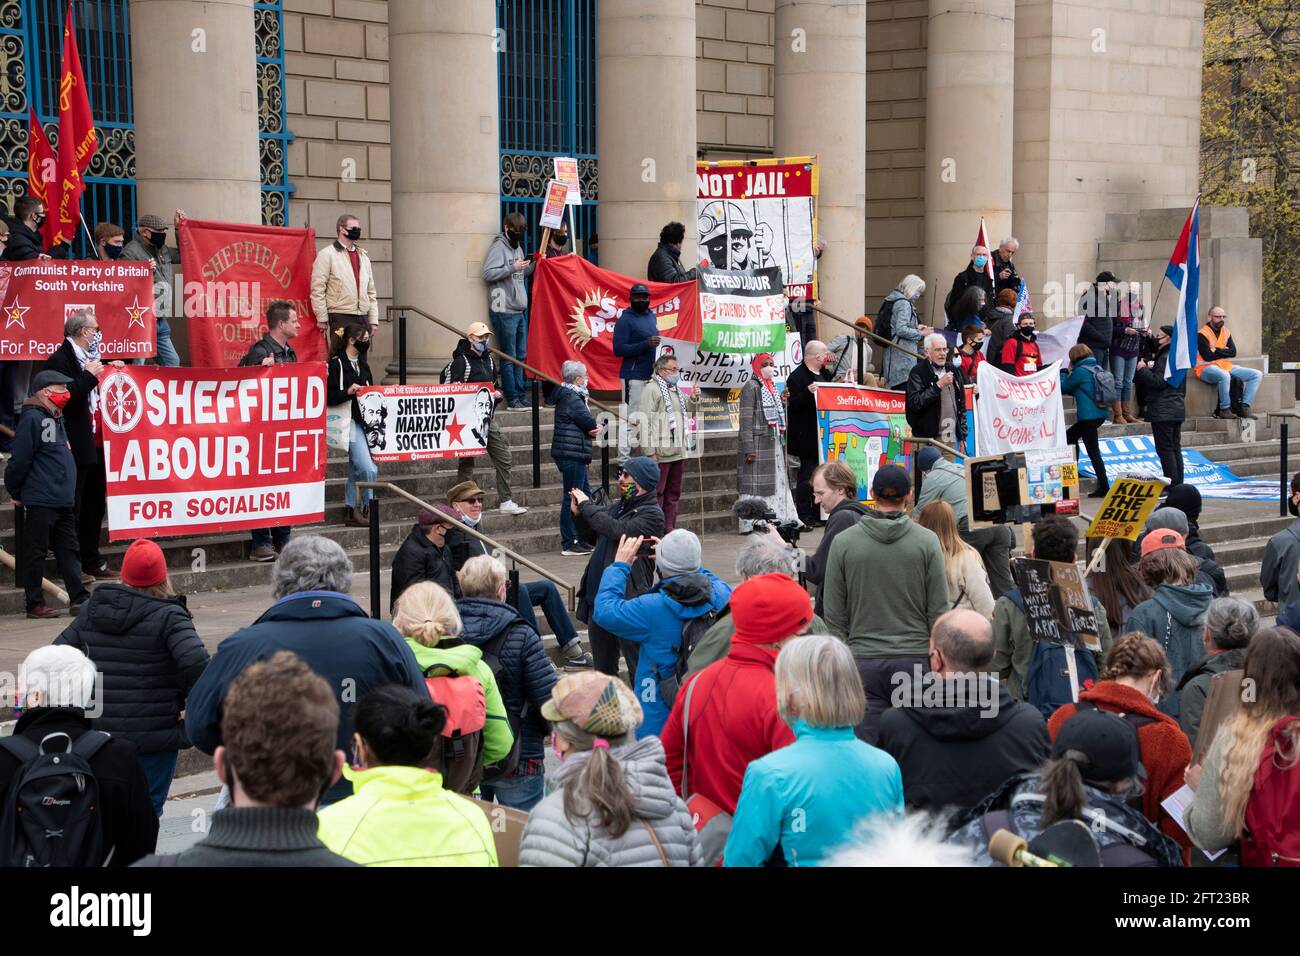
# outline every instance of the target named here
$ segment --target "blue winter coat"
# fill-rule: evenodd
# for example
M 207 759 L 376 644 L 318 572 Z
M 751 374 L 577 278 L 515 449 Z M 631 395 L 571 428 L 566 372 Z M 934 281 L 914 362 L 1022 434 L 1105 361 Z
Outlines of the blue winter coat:
M 550 452 L 552 459 L 567 460 L 589 463 L 592 459 L 592 438 L 588 433 L 597 427 L 597 423 L 582 395 L 574 389 L 561 385 L 554 390 L 554 429 Z
M 866 818 L 880 813 L 901 814 L 903 810 L 903 784 L 900 767 L 891 755 L 856 738 L 852 727 L 831 728 L 813 727 L 799 719 L 792 725 L 797 741 L 748 764 L 724 856 L 724 866 L 760 866 L 770 858 L 779 842 L 786 862 L 792 866 L 817 866 L 852 838 L 855 826 Z
M 612 348 L 615 356 L 621 357 L 620 378 L 625 381 L 632 380 L 648 381 L 652 374 L 655 349 L 647 340 L 659 334 L 656 317 L 652 311 L 635 312 L 629 307 L 621 313 L 615 323 Z
M 1064 369 L 1060 372 L 1062 377 L 1061 388 L 1063 393 L 1074 397 L 1076 405 L 1078 421 L 1108 420 L 1110 412 L 1097 405 L 1094 399 L 1094 378 L 1091 369 L 1097 368 L 1098 364 L 1095 357 L 1089 356 L 1074 364 L 1068 373 Z
M 461 641 L 481 648 L 500 635 L 506 634 L 497 654 L 500 665 L 496 677 L 506 711 L 511 718 L 511 726 L 520 730 L 520 759 L 544 757 L 543 741 L 549 734 L 549 724 L 541 715 L 541 707 L 550 697 L 551 689 L 559 677 L 544 649 L 538 632 L 525 622 L 515 608 L 497 600 L 485 598 L 464 598 L 456 603 L 462 622 Z
M 641 645 L 633 688 L 641 702 L 645 719 L 637 733 L 637 738 L 660 734 L 671 710 L 659 690 L 659 680 L 672 676 L 685 622 L 726 607 L 732 588 L 708 570 L 673 576 L 662 581 L 647 593 L 630 600 L 623 599 L 631 566 L 617 560 L 605 570 L 596 598 L 594 619 L 599 626 L 619 637 Z
M 11 458 L 4 471 L 4 484 L 11 497 L 18 499 L 25 505 L 55 508 L 73 508 L 76 500 L 76 463 L 69 444 L 63 415 L 53 415 L 32 397 L 24 402 L 13 440 Z
M 186 699 L 186 734 L 195 747 L 210 755 L 221 742 L 220 724 L 224 699 L 231 683 L 250 664 L 268 659 L 280 650 L 292 651 L 328 683 L 339 703 L 340 713 L 336 746 L 345 753 L 353 752 L 352 708 L 369 690 L 391 683 L 407 684 L 425 698 L 428 694 L 418 662 L 400 634 L 387 622 L 372 619 L 349 596 L 333 591 L 316 590 L 294 593 L 278 600 L 252 624 L 224 640 Z M 336 801 L 352 794 L 351 782 L 342 777 L 327 793 L 325 803 Z

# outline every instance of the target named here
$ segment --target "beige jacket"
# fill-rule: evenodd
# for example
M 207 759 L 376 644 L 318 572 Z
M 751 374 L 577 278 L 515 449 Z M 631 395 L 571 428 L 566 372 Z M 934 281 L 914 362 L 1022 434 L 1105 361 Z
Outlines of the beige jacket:
M 328 322 L 328 313 L 341 313 L 353 315 L 367 314 L 371 326 L 378 325 L 378 304 L 371 263 L 365 250 L 358 246 L 360 257 L 360 291 L 355 279 L 349 255 L 335 240 L 318 252 L 312 271 L 310 300 L 317 324 L 323 326 Z
M 949 596 L 954 608 L 970 609 L 981 615 L 991 619 L 994 611 L 995 603 L 988 580 L 987 573 L 980 554 L 972 548 L 967 548 L 954 564 L 947 569 Z
M 679 426 L 675 435 L 670 428 L 668 410 L 665 405 L 662 392 L 655 380 L 656 376 L 652 375 L 642 388 L 638 411 L 645 417 L 644 432 L 640 443 L 642 454 L 654 456 L 659 463 L 671 463 L 686 457 L 684 423 Z M 700 400 L 699 391 L 693 388 L 689 395 L 685 395 L 687 414 L 692 416 L 698 408 Z M 670 388 L 674 402 L 679 394 L 678 389 Z M 680 420 L 680 405 L 676 414 Z M 698 435 L 692 439 L 698 442 Z

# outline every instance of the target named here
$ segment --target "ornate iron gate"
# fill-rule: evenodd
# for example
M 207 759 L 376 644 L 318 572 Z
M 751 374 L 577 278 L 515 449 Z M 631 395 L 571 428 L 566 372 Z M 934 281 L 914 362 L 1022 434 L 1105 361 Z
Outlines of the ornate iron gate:
M 287 226 L 288 199 L 295 189 L 288 181 L 286 156 L 288 143 L 293 141 L 293 134 L 287 130 L 286 121 L 285 79 L 282 0 L 259 0 L 254 4 L 259 114 L 259 149 L 262 189 L 262 218 L 265 225 Z

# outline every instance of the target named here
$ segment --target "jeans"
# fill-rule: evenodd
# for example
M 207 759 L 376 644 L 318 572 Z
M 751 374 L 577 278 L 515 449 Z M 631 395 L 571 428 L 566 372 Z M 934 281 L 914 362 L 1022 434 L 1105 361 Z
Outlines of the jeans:
M 480 786 L 480 798 L 487 803 L 494 801 L 500 805 L 530 812 L 542 799 L 544 792 L 544 775 L 539 773 L 523 775 L 517 773 L 495 781 L 491 784 L 485 783 Z
M 169 323 L 166 318 L 159 318 L 157 322 L 155 363 L 159 366 L 168 367 L 179 367 L 181 363 L 179 355 L 172 342 Z
M 562 545 L 566 547 L 578 541 L 578 537 L 574 518 L 569 507 L 570 500 L 569 491 L 576 488 L 589 494 L 588 464 L 570 459 L 554 459 L 561 475 L 563 492 L 560 508 L 560 528 Z
M 1132 385 L 1138 360 L 1136 356 L 1128 357 L 1121 356 L 1112 352 L 1110 356 L 1110 369 L 1114 378 L 1120 402 L 1127 402 L 1132 394 Z
M 578 638 L 576 630 L 555 584 L 548 580 L 529 582 L 520 582 L 517 608 L 524 621 L 536 630 L 540 631 L 533 607 L 540 606 L 555 636 L 560 647 L 565 647 Z
M 252 548 L 273 544 L 277 551 L 281 550 L 289 542 L 292 531 L 292 526 L 280 526 L 268 529 L 253 529 L 251 533 Z
M 52 549 L 72 605 L 87 598 L 86 588 L 82 585 L 75 509 L 28 505 L 23 510 L 23 529 L 20 566 L 25 573 L 24 582 L 27 611 L 40 604 L 47 604 L 41 584 L 47 551 Z
M 527 348 L 527 319 L 523 313 L 502 313 L 489 311 L 491 323 L 501 351 L 522 361 L 525 359 Z M 512 362 L 502 361 L 502 389 L 508 404 L 512 405 L 525 400 L 525 386 L 522 368 Z
M 351 426 L 349 445 L 349 466 L 348 477 L 345 489 L 345 505 L 350 508 L 355 507 L 357 502 L 356 482 L 360 481 L 367 482 L 377 480 L 378 470 L 371 456 L 363 427 L 353 419 Z M 365 489 L 364 500 L 368 502 L 374 498 L 373 489 Z
M 1257 370 L 1245 367 L 1233 366 L 1230 371 L 1225 373 L 1220 367 L 1211 365 L 1201 369 L 1200 380 L 1218 387 L 1218 405 L 1220 409 L 1228 409 L 1230 405 L 1230 379 L 1237 379 L 1243 381 L 1244 385 L 1243 405 L 1252 406 L 1262 378 L 1262 373 Z
M 1098 491 L 1105 491 L 1109 487 L 1098 439 L 1098 431 L 1104 420 L 1100 419 L 1078 421 L 1066 429 L 1066 445 L 1074 448 L 1077 462 L 1077 443 L 1082 440 L 1090 458 L 1098 480 Z
M 1092 348 L 1093 355 L 1097 362 L 1097 366 L 1104 369 L 1108 367 L 1110 350 L 1107 348 Z
M 1164 475 L 1169 480 L 1171 485 L 1183 483 L 1183 468 L 1181 436 L 1182 421 L 1162 421 L 1152 423 L 1152 436 Z
M 675 529 L 678 510 L 678 504 L 682 490 L 682 482 L 686 462 L 684 458 L 673 462 L 660 464 L 660 477 L 657 488 L 658 501 L 665 517 L 664 534 Z
M 147 779 L 150 799 L 156 816 L 161 817 L 175 771 L 178 755 L 177 751 L 166 751 L 155 753 L 137 755 Z

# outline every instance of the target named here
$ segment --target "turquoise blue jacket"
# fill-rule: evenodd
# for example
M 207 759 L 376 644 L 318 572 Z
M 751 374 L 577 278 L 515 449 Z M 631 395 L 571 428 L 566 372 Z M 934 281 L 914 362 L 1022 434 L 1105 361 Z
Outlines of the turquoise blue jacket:
M 779 841 L 787 864 L 794 866 L 817 866 L 852 839 L 855 827 L 865 818 L 881 813 L 903 813 L 903 786 L 899 765 L 891 755 L 856 738 L 852 727 L 832 728 L 813 727 L 799 719 L 792 724 L 796 742 L 750 763 L 745 773 L 742 788 L 724 856 L 724 866 L 760 866 L 771 857 Z
M 595 602 L 594 619 L 599 626 L 623 639 L 639 644 L 640 650 L 633 688 L 642 706 L 644 719 L 636 738 L 659 734 L 668 718 L 671 709 L 658 689 L 660 679 L 672 676 L 684 625 L 687 621 L 726 607 L 731 594 L 731 587 L 707 570 L 672 576 L 661 581 L 649 592 L 631 600 L 624 599 L 631 565 L 615 561 L 604 572 Z
M 1093 373 L 1088 369 L 1096 368 L 1098 364 L 1095 357 L 1089 356 L 1074 364 L 1067 375 L 1063 369 L 1061 389 L 1063 394 L 1072 395 L 1075 399 L 1078 421 L 1101 420 L 1108 420 L 1111 412 L 1097 405 L 1093 398 L 1094 392 Z

